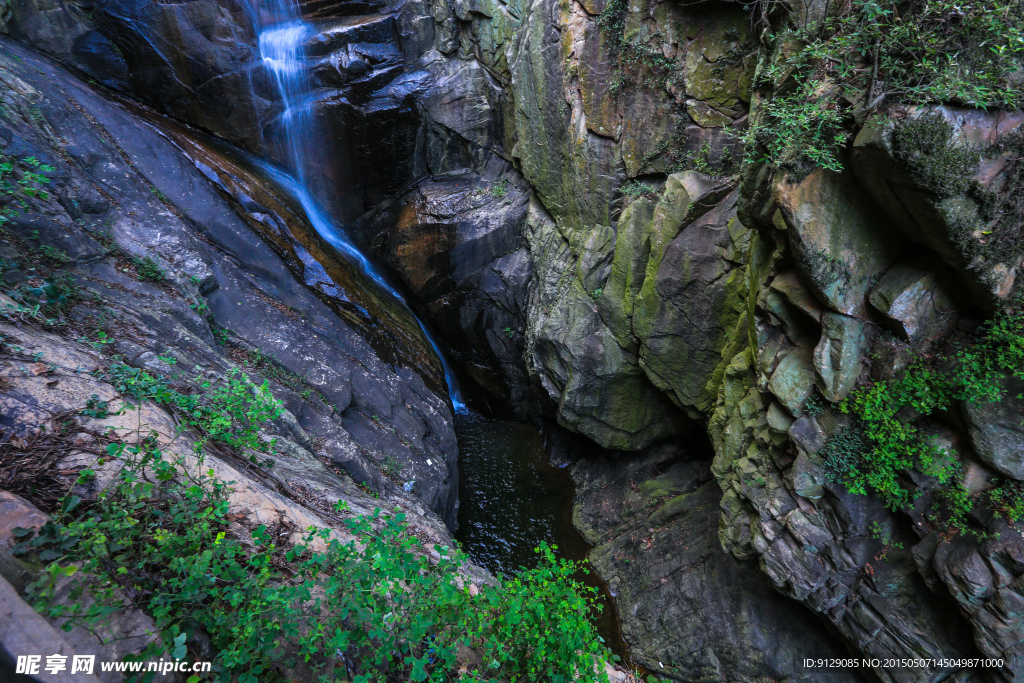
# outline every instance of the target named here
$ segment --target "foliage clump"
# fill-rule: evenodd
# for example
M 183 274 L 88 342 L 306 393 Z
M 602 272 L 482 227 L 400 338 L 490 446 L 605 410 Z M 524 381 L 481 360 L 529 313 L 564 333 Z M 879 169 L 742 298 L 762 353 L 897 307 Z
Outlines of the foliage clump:
M 838 151 L 845 143 L 855 118 L 885 103 L 911 105 L 943 103 L 986 109 L 1015 109 L 1024 106 L 1024 92 L 1020 83 L 1024 68 L 1024 4 L 1016 0 L 983 0 L 966 4 L 951 0 L 853 0 L 846 10 L 827 19 L 822 26 L 786 29 L 772 36 L 776 57 L 759 72 L 758 85 L 778 89 L 772 98 L 764 100 L 762 114 L 744 135 L 749 149 L 775 166 L 813 165 L 839 169 Z
M 54 172 L 54 168 L 42 163 L 36 157 L 28 157 L 20 160 L 10 156 L 0 155 L 0 227 L 11 220 L 13 216 L 27 207 L 27 198 L 37 198 L 45 201 L 49 196 L 43 187 L 51 181 L 45 174 Z
M 175 410 L 187 425 L 196 428 L 207 439 L 240 449 L 264 450 L 268 447 L 260 438 L 260 426 L 279 417 L 283 414 L 283 406 L 273 395 L 267 382 L 257 386 L 239 368 L 233 368 L 221 382 L 215 384 L 201 377 L 194 378 L 195 385 L 201 390 L 191 393 L 174 386 L 163 377 L 155 377 L 147 371 L 115 361 L 102 376 L 119 392 L 139 400 L 150 400 Z
M 242 538 L 232 533 L 227 486 L 208 473 L 195 474 L 160 451 L 154 436 L 130 444 L 111 442 L 106 454 L 124 463 L 114 484 L 88 506 L 75 496 L 65 499 L 61 513 L 36 536 L 15 549 L 47 563 L 41 579 L 29 589 L 37 609 L 52 618 L 91 627 L 130 604 L 153 616 L 162 638 L 135 658 L 148 659 L 162 655 L 202 659 L 196 649 L 205 641 L 213 647 L 214 678 L 221 681 L 349 680 L 362 682 L 451 680 L 460 664 L 467 669 L 460 681 L 608 681 L 599 665 L 606 655 L 589 619 L 591 591 L 572 580 L 576 565 L 555 559 L 552 548 L 541 545 L 539 567 L 472 591 L 460 569 L 466 557 L 452 549 L 435 545 L 436 560 L 430 559 L 400 514 L 353 517 L 340 524 L 354 540 L 343 541 L 324 529 L 310 529 L 300 544 L 278 546 L 279 533 L 260 525 Z M 64 581 L 71 581 L 70 601 L 56 599 Z
M 842 481 L 850 492 L 861 494 L 874 492 L 893 510 L 909 508 L 914 504 L 914 496 L 906 486 L 907 476 L 912 469 L 931 478 L 944 487 L 945 523 L 959 532 L 965 529 L 967 515 L 973 506 L 961 479 L 961 465 L 955 455 L 936 444 L 916 423 L 919 419 L 950 410 L 956 403 L 997 402 L 1005 395 L 1000 381 L 1008 375 L 1024 380 L 1024 311 L 1004 311 L 984 326 L 972 344 L 952 355 L 929 364 L 920 361 L 894 377 L 856 391 L 838 407 L 855 418 L 855 426 L 832 437 L 823 450 L 825 469 L 833 479 Z M 1016 520 L 1024 509 L 1019 490 L 1003 488 L 990 494 L 1000 503 L 996 508 Z
M 941 196 L 947 197 L 965 193 L 971 186 L 971 179 L 981 159 L 981 151 L 975 147 L 955 145 L 953 140 L 954 128 L 938 114 L 927 114 L 900 123 L 893 128 L 892 142 L 894 155 L 914 176 L 920 183 Z

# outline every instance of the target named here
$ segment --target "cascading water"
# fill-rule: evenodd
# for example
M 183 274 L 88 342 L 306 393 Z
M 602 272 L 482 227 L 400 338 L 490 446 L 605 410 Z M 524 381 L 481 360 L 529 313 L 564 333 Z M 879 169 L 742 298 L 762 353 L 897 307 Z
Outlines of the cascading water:
M 259 162 L 265 172 L 290 193 L 301 206 L 318 234 L 386 292 L 400 302 L 413 316 L 441 362 L 453 407 L 457 413 L 466 410 L 456 378 L 433 336 L 411 308 L 406 300 L 384 277 L 326 213 L 317 199 L 327 188 L 314 188 L 317 175 L 309 172 L 321 167 L 315 119 L 308 106 L 312 94 L 303 49 L 315 29 L 303 20 L 296 0 L 254 0 L 259 6 L 250 8 L 250 14 L 258 31 L 258 49 L 265 68 L 273 78 L 284 107 L 281 122 L 285 136 L 284 151 L 293 176 L 266 162 Z

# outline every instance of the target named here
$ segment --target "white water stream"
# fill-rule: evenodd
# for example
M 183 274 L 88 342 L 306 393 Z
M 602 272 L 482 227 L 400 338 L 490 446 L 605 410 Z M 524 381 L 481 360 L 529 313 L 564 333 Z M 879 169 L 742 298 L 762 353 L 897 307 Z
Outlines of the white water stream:
M 284 147 L 291 174 L 261 161 L 262 169 L 298 201 L 318 234 L 368 277 L 410 311 L 442 363 L 451 401 L 456 412 L 466 412 L 456 377 L 434 338 L 400 293 L 392 286 L 335 222 L 327 214 L 315 194 L 314 187 L 318 180 L 317 170 L 323 167 L 320 161 L 317 125 L 308 105 L 311 97 L 311 90 L 304 52 L 304 45 L 314 33 L 314 27 L 302 20 L 297 0 L 252 0 L 251 16 L 258 31 L 258 50 L 265 67 L 272 76 L 284 106 L 282 121 L 285 136 Z

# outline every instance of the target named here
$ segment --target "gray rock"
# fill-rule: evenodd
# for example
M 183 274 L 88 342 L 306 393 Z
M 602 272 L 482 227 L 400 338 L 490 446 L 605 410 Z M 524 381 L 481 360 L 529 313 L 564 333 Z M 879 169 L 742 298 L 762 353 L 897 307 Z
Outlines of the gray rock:
M 907 341 L 916 342 L 934 339 L 949 331 L 956 323 L 957 317 L 954 302 L 947 289 L 940 281 L 934 267 L 926 268 L 923 264 L 899 263 L 886 272 L 870 292 L 869 300 L 874 308 L 891 320 L 898 334 Z
M 37 530 L 48 521 L 48 517 L 31 503 L 8 491 L 0 490 L 0 547 L 9 547 L 18 542 L 13 532 L 16 528 Z
M 898 258 L 903 247 L 899 234 L 887 226 L 885 217 L 860 190 L 851 176 L 819 168 L 798 182 L 785 174 L 775 181 L 774 194 L 788 227 L 787 233 L 799 270 L 818 298 L 835 312 L 853 316 L 863 315 L 866 304 L 866 295 L 873 279 L 889 268 Z
M 690 459 L 701 456 L 697 446 L 682 459 L 679 447 L 664 445 L 636 454 L 601 457 L 590 451 L 573 465 L 572 473 L 578 489 L 573 521 L 595 545 L 589 559 L 615 594 L 624 637 L 632 646 L 632 657 L 651 671 L 674 680 L 724 680 L 745 683 L 768 679 L 809 682 L 819 680 L 814 672 L 803 669 L 803 657 L 837 655 L 842 649 L 798 604 L 781 596 L 752 563 L 740 562 L 722 550 L 717 537 L 721 491 L 709 477 L 708 462 Z M 859 681 L 855 670 L 834 671 L 836 682 Z
M 8 669 L 19 656 L 41 656 L 39 671 L 34 680 L 44 680 L 71 683 L 78 681 L 89 683 L 99 683 L 101 679 L 96 674 L 70 673 L 72 656 L 80 652 L 69 644 L 64 636 L 46 621 L 30 606 L 24 602 L 12 586 L 0 575 L 0 674 L 8 675 Z M 67 669 L 56 674 L 44 672 L 45 656 L 54 654 L 67 657 Z
M 822 332 L 820 340 L 814 351 L 814 365 L 817 376 L 817 385 L 823 396 L 829 401 L 837 403 L 850 394 L 862 369 L 862 357 L 866 343 L 864 323 L 858 319 L 826 311 L 821 318 Z
M 984 401 L 964 403 L 963 410 L 974 451 L 981 460 L 1008 477 L 1024 481 L 1024 400 L 1020 399 L 1024 391 L 1024 381 L 1013 377 L 1007 377 L 998 382 L 1003 394 L 1002 400 L 992 403 Z
M 457 449 L 439 364 L 414 321 L 314 239 L 315 231 L 277 198 L 286 195 L 244 170 L 237 159 L 221 156 L 171 126 L 164 131 L 179 147 L 128 111 L 109 102 L 56 67 L 5 40 L 4 53 L 20 57 L 0 62 L 0 79 L 23 84 L 9 93 L 5 107 L 26 107 L 29 96 L 45 122 L 76 144 L 59 156 L 52 147 L 54 138 L 35 129 L 32 116 L 20 118 L 17 130 L 27 153 L 52 163 L 60 179 L 50 186 L 52 197 L 10 225 L 15 234 L 38 230 L 40 243 L 64 248 L 79 261 L 71 266 L 81 287 L 103 300 L 105 314 L 84 305 L 74 308 L 70 314 L 88 329 L 107 329 L 119 337 L 127 362 L 145 365 L 172 348 L 182 368 L 200 365 L 223 374 L 236 358 L 257 350 L 277 371 L 274 389 L 296 420 L 280 427 L 310 448 L 319 438 L 323 455 L 378 492 L 400 492 L 401 484 L 382 475 L 380 467 L 390 457 L 402 457 L 418 482 L 414 495 L 453 525 L 457 498 Z M 117 269 L 116 255 L 109 255 L 92 237 L 106 230 L 125 255 L 154 258 L 167 275 L 166 284 L 144 283 Z M 116 199 L 105 211 L 75 222 L 63 207 L 95 186 Z M 40 393 L 31 406 L 22 404 L 5 422 L 40 423 L 59 392 Z M 229 346 L 215 344 L 211 324 L 225 332 Z M 97 360 L 68 358 L 71 372 Z M 56 386 L 74 389 L 71 379 Z M 130 337 L 113 329 L 132 329 Z M 236 191 L 237 203 L 224 198 Z

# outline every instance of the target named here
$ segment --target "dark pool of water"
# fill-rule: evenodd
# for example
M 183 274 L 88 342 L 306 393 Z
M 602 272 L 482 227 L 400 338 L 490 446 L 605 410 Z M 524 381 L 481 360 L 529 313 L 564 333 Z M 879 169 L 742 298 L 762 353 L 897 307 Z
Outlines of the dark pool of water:
M 540 433 L 529 424 L 488 419 L 474 414 L 460 414 L 454 419 L 460 454 L 460 506 L 456 538 L 473 561 L 495 574 L 512 575 L 524 568 L 536 567 L 538 555 L 532 551 L 542 540 L 557 546 L 556 555 L 569 560 L 584 561 L 591 547 L 572 525 L 573 484 L 569 472 L 549 464 Z M 604 608 L 594 617 L 599 633 L 613 652 L 628 662 L 628 654 L 607 588 L 592 569 L 588 574 L 581 573 L 575 578 L 600 590 L 598 603 Z

